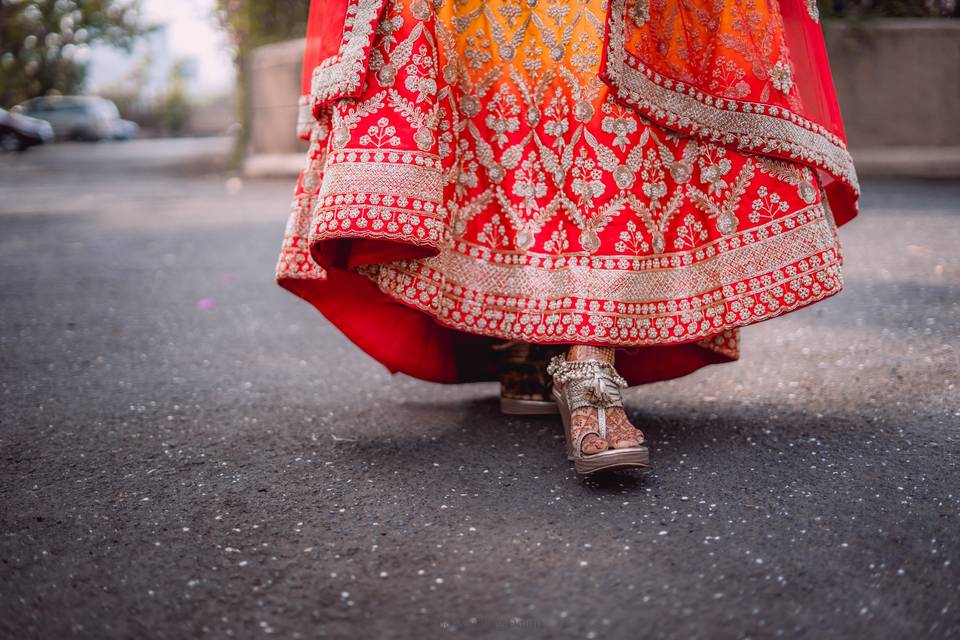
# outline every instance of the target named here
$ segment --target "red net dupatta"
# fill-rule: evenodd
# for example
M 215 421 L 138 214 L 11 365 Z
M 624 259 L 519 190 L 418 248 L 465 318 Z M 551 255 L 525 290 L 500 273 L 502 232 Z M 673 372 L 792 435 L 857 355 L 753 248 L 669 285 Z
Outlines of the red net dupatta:
M 611 0 L 606 19 L 600 75 L 621 100 L 661 126 L 750 153 L 774 156 L 816 168 L 838 225 L 856 216 L 859 187 L 852 159 L 849 154 L 816 7 L 815 0 L 735 0 L 719 3 L 708 0 L 688 0 L 682 3 L 652 0 Z

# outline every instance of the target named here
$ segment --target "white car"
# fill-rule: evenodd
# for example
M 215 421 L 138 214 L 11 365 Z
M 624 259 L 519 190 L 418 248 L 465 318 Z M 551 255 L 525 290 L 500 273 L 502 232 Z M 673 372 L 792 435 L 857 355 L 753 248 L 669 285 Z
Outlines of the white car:
M 52 126 L 57 139 L 80 140 L 102 140 L 128 136 L 119 136 L 117 132 L 126 130 L 115 103 L 107 99 L 93 96 L 50 96 L 31 99 L 17 106 L 13 110 L 28 116 L 48 121 Z
M 54 134 L 51 126 L 48 122 L 26 116 L 22 114 L 12 113 L 0 108 L 0 151 L 9 152 L 26 150 L 30 147 L 47 143 L 53 140 Z

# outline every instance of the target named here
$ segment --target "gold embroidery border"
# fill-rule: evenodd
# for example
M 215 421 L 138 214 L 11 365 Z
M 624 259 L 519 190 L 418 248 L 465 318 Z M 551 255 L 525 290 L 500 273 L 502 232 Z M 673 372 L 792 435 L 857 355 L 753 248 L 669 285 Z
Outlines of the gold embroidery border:
M 366 75 L 370 53 L 380 15 L 387 0 L 349 0 L 346 9 L 346 14 L 340 46 L 337 54 L 324 60 L 314 68 L 311 77 L 311 97 L 314 109 L 326 102 L 345 97 L 357 97 L 362 89 L 363 81 Z
M 444 223 L 448 217 L 443 201 L 444 183 L 442 168 L 435 157 L 410 151 L 390 151 L 380 152 L 343 150 L 339 152 L 326 164 L 313 211 L 313 228 L 310 235 L 310 242 L 362 237 L 392 242 L 406 242 L 437 251 L 444 237 Z M 409 158 L 409 162 L 395 162 L 400 158 Z
M 655 254 L 633 255 L 624 253 L 596 254 L 571 253 L 558 255 L 532 251 L 492 250 L 488 246 L 465 240 L 457 240 L 455 246 L 458 252 L 479 259 L 496 263 L 504 267 L 521 268 L 531 267 L 549 269 L 577 268 L 606 269 L 617 268 L 630 271 L 672 271 L 710 260 L 725 253 L 763 242 L 770 236 L 782 234 L 825 218 L 836 240 L 836 226 L 824 200 L 756 226 L 741 230 L 731 234 L 709 240 L 692 248 Z M 617 266 L 628 262 L 629 267 Z M 610 266 L 606 263 L 619 263 Z
M 443 234 L 443 224 L 438 220 L 425 215 L 418 211 L 398 209 L 391 207 L 355 206 L 318 213 L 309 236 L 311 245 L 323 241 L 362 238 L 395 243 L 406 243 L 429 249 L 435 252 L 439 251 Z
M 699 309 L 648 315 L 616 314 L 595 306 L 547 310 L 487 305 L 466 298 L 456 301 L 443 295 L 437 302 L 438 281 L 455 289 L 464 287 L 439 274 L 412 274 L 392 271 L 392 267 L 381 267 L 378 274 L 371 275 L 385 294 L 431 315 L 439 323 L 460 331 L 511 340 L 535 341 L 539 343 L 592 342 L 628 347 L 664 345 L 703 341 L 725 332 L 776 317 L 834 295 L 843 288 L 840 260 L 822 261 L 815 267 L 771 281 L 767 286 L 741 294 L 732 292 Z M 773 297 L 772 290 L 785 290 L 790 301 L 782 302 Z M 453 302 L 470 310 L 466 316 Z M 663 302 L 656 306 L 670 306 Z
M 841 255 L 834 235 L 825 218 L 818 218 L 803 226 L 771 236 L 760 242 L 749 244 L 694 264 L 669 270 L 641 271 L 620 268 L 568 267 L 557 269 L 512 266 L 486 262 L 455 252 L 445 252 L 435 257 L 391 263 L 385 267 L 411 274 L 425 270 L 438 274 L 443 282 L 452 282 L 480 296 L 517 299 L 540 299 L 549 308 L 554 302 L 571 299 L 598 300 L 629 306 L 657 305 L 672 293 L 674 300 L 700 298 L 699 305 L 711 305 L 718 301 L 709 299 L 710 292 L 726 287 L 736 288 L 740 283 L 753 283 L 772 271 L 792 271 L 790 266 L 806 261 L 822 261 L 824 265 L 841 263 Z M 637 313 L 625 307 L 620 313 L 633 316 Z M 490 304 L 488 299 L 474 299 L 475 303 Z M 528 307 L 518 307 L 516 311 L 531 311 Z M 801 272 L 814 267 L 800 267 Z M 691 311 L 699 303 L 692 302 Z
M 375 152 L 364 151 L 356 153 L 337 152 L 336 156 L 328 156 L 318 198 L 325 204 L 343 203 L 345 197 L 353 200 L 362 195 L 366 201 L 375 194 L 379 199 L 394 199 L 401 198 L 414 199 L 431 204 L 435 212 L 424 212 L 425 215 L 437 216 L 442 209 L 445 181 L 441 166 L 430 158 L 419 162 L 393 162 L 388 158 L 378 159 Z M 418 154 L 406 151 L 386 151 L 383 156 L 408 156 L 414 159 Z M 342 155 L 353 159 L 344 160 Z
M 712 96 L 655 72 L 626 51 L 624 41 L 626 0 L 611 0 L 606 28 L 606 46 L 600 71 L 601 76 L 614 90 L 617 98 L 637 108 L 644 115 L 660 124 L 710 141 L 731 144 L 744 151 L 775 155 L 812 164 L 828 171 L 859 193 L 859 185 L 853 160 L 842 140 L 819 125 L 785 108 Z M 732 107 L 728 108 L 716 107 L 724 103 Z

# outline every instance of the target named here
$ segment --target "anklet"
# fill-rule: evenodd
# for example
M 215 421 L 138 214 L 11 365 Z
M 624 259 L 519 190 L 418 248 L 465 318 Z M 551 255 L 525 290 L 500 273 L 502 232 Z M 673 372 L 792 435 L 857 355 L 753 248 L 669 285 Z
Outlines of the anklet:
M 626 381 L 610 363 L 594 359 L 584 360 L 567 360 L 564 355 L 556 355 L 550 361 L 546 370 L 553 378 L 555 383 L 562 385 L 571 384 L 572 389 L 571 408 L 600 405 L 606 407 L 622 406 L 620 389 L 628 387 Z

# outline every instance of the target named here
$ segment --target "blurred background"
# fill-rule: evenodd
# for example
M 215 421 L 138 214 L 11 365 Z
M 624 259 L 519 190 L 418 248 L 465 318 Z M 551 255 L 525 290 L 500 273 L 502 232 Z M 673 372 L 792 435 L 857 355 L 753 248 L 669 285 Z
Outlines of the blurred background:
M 308 3 L 304 0 L 75 0 L 39 1 L 3 0 L 0 4 L 0 107 L 51 122 L 57 140 L 228 135 L 241 136 L 249 121 L 243 81 L 252 51 L 263 44 L 303 36 Z M 101 126 L 95 121 L 112 119 L 130 122 L 126 128 Z M 62 99 L 81 95 L 83 99 Z
M 20 132 L 9 116 L 1 123 L 0 148 L 17 151 L 52 140 L 97 140 L 191 136 L 231 136 L 230 161 L 249 175 L 292 174 L 299 168 L 301 144 L 293 134 L 308 1 L 304 0 L 3 0 L 0 4 L 0 108 L 51 123 L 52 131 L 19 117 Z M 841 0 L 819 2 L 851 147 L 863 175 L 960 176 L 960 20 L 957 0 Z

